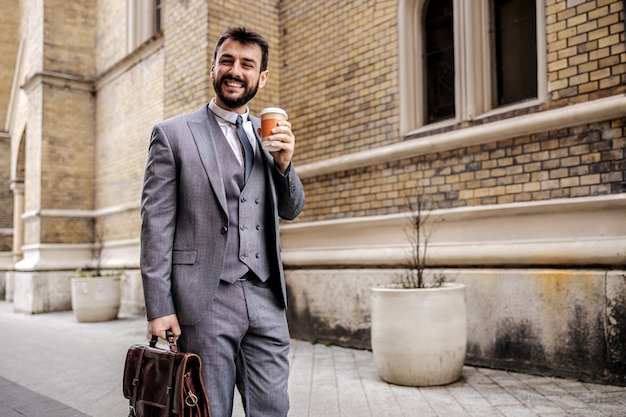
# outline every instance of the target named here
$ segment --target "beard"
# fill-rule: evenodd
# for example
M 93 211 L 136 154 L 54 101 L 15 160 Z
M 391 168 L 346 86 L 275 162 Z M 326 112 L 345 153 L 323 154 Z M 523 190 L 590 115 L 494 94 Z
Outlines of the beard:
M 223 76 L 222 78 L 213 80 L 213 87 L 216 94 L 222 103 L 231 108 L 237 108 L 246 105 L 257 93 L 259 86 L 259 81 L 252 87 L 248 87 L 247 83 L 243 80 L 234 78 L 234 77 Z M 222 90 L 222 86 L 229 79 L 242 83 L 244 87 L 244 92 L 238 97 L 232 98 L 226 96 Z

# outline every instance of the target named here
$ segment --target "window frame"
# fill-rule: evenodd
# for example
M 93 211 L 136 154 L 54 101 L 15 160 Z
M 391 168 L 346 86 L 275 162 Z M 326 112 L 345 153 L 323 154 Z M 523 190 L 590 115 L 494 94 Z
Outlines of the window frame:
M 127 53 L 131 53 L 163 30 L 163 12 L 164 2 L 157 0 L 127 0 Z
M 536 9 L 537 51 L 537 94 L 535 98 L 494 108 L 492 104 L 492 54 L 490 33 L 490 0 L 453 0 L 455 75 L 455 117 L 430 124 L 424 124 L 425 111 L 421 108 L 425 105 L 424 77 L 422 24 L 424 7 L 427 0 L 400 0 L 399 9 L 400 113 L 400 132 L 403 136 L 453 125 L 463 121 L 479 120 L 483 118 L 521 108 L 531 107 L 544 102 L 547 96 L 547 78 L 545 32 L 545 0 L 535 0 Z

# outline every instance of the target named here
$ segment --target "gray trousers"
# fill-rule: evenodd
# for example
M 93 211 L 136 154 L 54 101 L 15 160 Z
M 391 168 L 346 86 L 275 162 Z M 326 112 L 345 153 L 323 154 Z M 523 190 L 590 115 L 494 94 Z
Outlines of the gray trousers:
M 207 306 L 207 313 L 196 326 L 181 326 L 182 333 L 178 343 L 180 350 L 198 353 L 202 358 L 204 380 L 208 395 L 212 417 L 232 417 L 234 387 L 238 388 L 247 417 L 286 417 L 289 409 L 288 387 L 289 365 L 288 356 L 290 341 L 285 312 L 268 284 L 255 280 L 244 280 L 232 284 L 221 281 L 212 303 Z

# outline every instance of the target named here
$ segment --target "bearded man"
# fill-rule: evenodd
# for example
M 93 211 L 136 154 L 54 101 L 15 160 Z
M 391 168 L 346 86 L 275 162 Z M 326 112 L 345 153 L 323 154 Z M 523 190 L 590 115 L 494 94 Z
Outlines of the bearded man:
M 259 134 L 260 120 L 249 114 L 248 103 L 267 82 L 268 42 L 259 34 L 249 28 L 227 28 L 217 41 L 210 71 L 216 96 L 197 112 L 177 116 L 154 125 L 149 147 L 142 195 L 141 266 L 149 333 L 165 339 L 166 330 L 172 330 L 181 351 L 197 352 L 203 360 L 203 376 L 209 399 L 212 417 L 228 417 L 232 415 L 234 388 L 239 390 L 247 416 L 264 417 L 287 417 L 289 406 L 287 383 L 289 370 L 288 354 L 290 342 L 285 313 L 286 291 L 279 239 L 279 218 L 292 220 L 301 212 L 304 202 L 303 186 L 292 165 L 295 143 L 290 121 L 280 121 L 272 132 L 270 145 L 278 150 L 269 152 L 262 149 Z

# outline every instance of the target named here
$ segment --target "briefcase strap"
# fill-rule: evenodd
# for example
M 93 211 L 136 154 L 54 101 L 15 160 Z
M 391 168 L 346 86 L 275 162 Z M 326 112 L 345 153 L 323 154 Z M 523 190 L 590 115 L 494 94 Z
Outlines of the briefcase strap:
M 169 346 L 171 352 L 178 352 L 178 348 L 172 331 L 170 330 L 166 330 L 166 336 Z M 158 341 L 158 337 L 154 335 L 152 335 L 149 345 L 153 348 L 157 346 L 156 345 Z
M 132 397 L 130 400 L 128 417 L 136 417 L 136 407 L 138 392 L 139 381 L 141 370 L 141 365 L 143 358 L 144 350 L 140 350 L 140 352 L 133 381 L 133 392 Z

